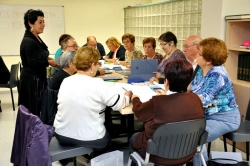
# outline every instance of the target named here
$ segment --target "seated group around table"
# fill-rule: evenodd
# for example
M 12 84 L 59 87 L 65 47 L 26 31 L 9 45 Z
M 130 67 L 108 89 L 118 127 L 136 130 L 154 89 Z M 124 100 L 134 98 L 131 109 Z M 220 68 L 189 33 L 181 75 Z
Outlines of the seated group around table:
M 215 38 L 208 38 L 201 40 L 200 36 L 194 35 L 189 36 L 185 41 L 183 47 L 184 53 L 177 48 L 177 38 L 173 33 L 168 31 L 159 37 L 159 43 L 166 56 L 155 52 L 156 42 L 154 38 L 144 38 L 143 45 L 145 55 L 135 47 L 135 37 L 131 34 L 123 34 L 122 39 L 123 46 L 115 37 L 109 38 L 106 43 L 110 51 L 107 55 L 102 57 L 97 49 L 92 46 L 85 46 L 80 48 L 77 52 L 72 63 L 67 63 L 74 65 L 77 71 L 75 75 L 68 74 L 61 83 L 58 96 L 58 110 L 55 119 L 54 124 L 56 136 L 60 143 L 67 145 L 74 145 L 95 148 L 89 159 L 112 150 L 112 141 L 104 125 L 105 119 L 104 114 L 106 107 L 110 107 L 114 110 L 120 110 L 129 105 L 130 100 L 133 105 L 132 110 L 137 118 L 144 123 L 145 131 L 133 135 L 130 140 L 130 152 L 136 150 L 144 157 L 146 152 L 147 140 L 151 138 L 156 128 L 161 124 L 202 118 L 206 118 L 206 130 L 208 134 L 207 142 L 210 142 L 226 133 L 234 131 L 238 129 L 240 122 L 240 115 L 233 90 L 233 84 L 228 74 L 223 65 L 226 61 L 228 53 L 226 45 L 222 40 Z M 150 82 L 157 82 L 164 83 L 166 91 L 157 91 L 158 95 L 153 97 L 149 101 L 142 103 L 139 97 L 135 95 L 130 91 L 123 93 L 119 93 L 107 85 L 102 79 L 94 77 L 99 69 L 98 59 L 103 58 L 108 61 L 130 67 L 131 60 L 140 59 L 158 59 L 158 70 L 155 72 L 156 76 L 150 79 Z M 165 159 L 157 156 L 151 155 L 150 160 L 159 164 L 168 165 L 176 165 L 186 163 L 192 159 L 194 165 L 201 165 L 201 159 L 193 153 L 179 161 Z M 203 153 L 205 160 L 208 160 L 205 147 Z

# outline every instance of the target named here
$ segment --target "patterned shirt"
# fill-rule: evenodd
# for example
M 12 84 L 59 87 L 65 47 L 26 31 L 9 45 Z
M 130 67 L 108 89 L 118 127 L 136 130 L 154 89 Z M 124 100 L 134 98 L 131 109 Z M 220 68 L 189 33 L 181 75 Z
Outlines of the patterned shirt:
M 126 49 L 125 56 L 125 62 L 127 63 L 131 63 L 131 60 L 137 60 L 141 59 L 141 58 L 143 55 L 140 49 L 139 49 L 135 47 L 134 46 L 134 51 L 133 49 L 132 53 L 130 57 L 128 56 L 128 52 Z
M 197 72 L 194 79 L 191 83 L 193 93 L 195 93 L 201 96 L 201 98 L 203 105 L 205 109 L 205 114 L 210 115 L 219 112 L 224 112 L 233 110 L 239 106 L 236 104 L 235 97 L 233 89 L 233 85 L 231 80 L 226 70 L 223 65 L 220 66 L 215 66 L 207 73 L 205 77 L 202 76 L 203 72 L 204 71 L 200 68 Z
M 165 58 L 167 56 L 165 55 L 163 60 L 161 62 L 158 66 L 158 70 L 157 71 L 164 75 L 164 71 L 166 64 L 170 61 L 177 59 L 182 58 L 186 59 L 184 53 L 180 50 L 178 49 L 174 51 L 168 59 Z
M 155 53 L 155 57 L 152 59 L 158 59 L 158 66 L 160 64 L 163 59 L 163 57 L 160 53 L 156 52 Z M 145 55 L 141 58 L 145 60 L 147 59 L 147 56 Z

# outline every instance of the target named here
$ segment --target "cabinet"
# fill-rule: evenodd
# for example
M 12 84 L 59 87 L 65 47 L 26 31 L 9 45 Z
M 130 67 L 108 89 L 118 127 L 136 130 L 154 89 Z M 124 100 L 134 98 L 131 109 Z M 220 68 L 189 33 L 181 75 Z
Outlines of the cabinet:
M 236 97 L 236 101 L 239 106 L 240 113 L 245 116 L 248 104 L 250 97 L 250 82 L 243 81 L 237 79 L 238 61 L 238 57 L 239 53 L 250 52 L 250 50 L 248 49 L 239 48 L 240 44 L 245 41 L 250 39 L 250 19 L 244 19 L 242 20 L 227 20 L 226 23 L 226 43 L 228 50 L 228 56 L 227 60 L 225 64 L 225 67 L 228 72 L 230 77 L 232 80 L 234 86 L 234 90 Z M 241 149 L 241 150 L 245 151 L 245 144 L 241 143 L 237 143 L 237 148 Z
M 225 67 L 227 70 L 231 79 L 232 79 L 234 85 L 234 89 L 236 96 L 236 100 L 242 115 L 244 114 L 245 115 L 250 97 L 250 82 L 243 81 L 241 80 L 237 80 L 238 61 L 238 57 L 239 53 L 248 52 L 250 52 L 250 50 L 248 49 L 243 48 L 239 48 L 240 44 L 245 41 L 250 39 L 250 19 L 246 19 L 244 20 L 227 20 L 226 31 L 226 43 L 228 50 L 228 56 L 227 60 L 225 64 Z
M 202 0 L 169 0 L 164 2 L 148 4 L 146 5 L 136 6 L 124 8 L 124 33 L 131 33 L 135 35 L 135 44 L 139 49 L 143 50 L 142 41 L 145 37 L 154 37 L 157 42 L 156 47 L 156 51 L 160 53 L 165 54 L 160 47 L 158 42 L 158 38 L 161 34 L 167 32 L 165 31 L 170 31 L 174 33 L 178 39 L 177 48 L 182 49 L 183 42 L 189 35 L 194 34 L 200 35 L 201 27 L 201 20 Z

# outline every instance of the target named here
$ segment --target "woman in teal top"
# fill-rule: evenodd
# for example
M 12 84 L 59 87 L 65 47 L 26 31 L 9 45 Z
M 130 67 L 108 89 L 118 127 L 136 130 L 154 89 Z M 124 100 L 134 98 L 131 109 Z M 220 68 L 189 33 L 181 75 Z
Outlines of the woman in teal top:
M 72 36 L 68 34 L 62 34 L 59 39 L 59 45 L 61 46 L 56 52 L 54 58 L 56 60 L 58 60 L 59 56 L 62 54 L 62 50 L 64 46 L 63 45 L 63 40 L 66 38 Z
M 197 64 L 201 67 L 196 74 L 195 77 L 191 83 L 191 88 L 192 92 L 197 94 L 200 98 L 203 104 L 204 109 L 204 113 L 206 120 L 206 130 L 208 134 L 207 142 L 210 142 L 229 132 L 237 130 L 240 124 L 240 115 L 236 101 L 233 89 L 233 85 L 231 80 L 226 70 L 223 65 L 226 61 L 228 55 L 227 48 L 225 44 L 222 40 L 214 38 L 208 38 L 201 41 L 198 46 L 199 52 L 196 60 Z M 201 162 L 198 156 L 193 157 L 193 165 L 196 166 L 201 165 Z M 205 148 L 203 148 L 203 154 L 206 161 L 207 157 Z

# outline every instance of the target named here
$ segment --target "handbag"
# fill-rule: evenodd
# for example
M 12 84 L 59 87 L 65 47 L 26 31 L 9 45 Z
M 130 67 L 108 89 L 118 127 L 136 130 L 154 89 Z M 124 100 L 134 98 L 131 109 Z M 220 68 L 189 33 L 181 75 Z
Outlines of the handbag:
M 122 152 L 118 150 L 117 150 L 115 151 L 114 151 L 103 154 L 91 159 L 91 166 L 123 166 L 123 152 Z
M 215 159 L 211 159 L 207 161 L 207 166 L 249 166 L 248 162 L 234 160 L 234 159 L 217 158 L 216 158 Z

